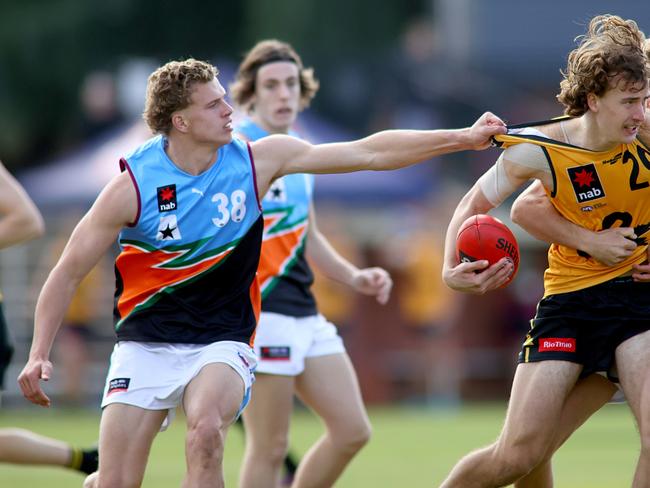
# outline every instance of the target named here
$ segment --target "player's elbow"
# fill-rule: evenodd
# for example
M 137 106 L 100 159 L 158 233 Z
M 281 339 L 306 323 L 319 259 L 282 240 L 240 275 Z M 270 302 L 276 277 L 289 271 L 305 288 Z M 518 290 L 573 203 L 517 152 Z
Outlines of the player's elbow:
M 511 208 L 510 213 L 511 220 L 515 223 L 519 225 L 521 225 L 523 217 L 522 215 L 524 212 L 524 210 L 518 199 L 513 204 Z
M 32 234 L 32 238 L 39 238 L 44 236 L 45 232 L 45 223 L 43 218 L 39 213 L 32 221 L 31 230 Z
M 522 226 L 532 219 L 536 218 L 537 211 L 543 204 L 542 199 L 535 195 L 523 194 L 515 200 L 511 208 L 510 215 L 512 221 L 518 225 Z
M 42 237 L 45 233 L 45 224 L 43 218 L 40 213 L 31 213 L 33 214 L 26 215 L 22 218 L 20 226 L 23 240 L 29 240 L 38 238 Z
M 7 217 L 3 222 L 3 227 L 7 233 L 8 239 L 3 245 L 11 245 L 20 243 L 40 237 L 45 233 L 45 225 L 42 216 L 37 212 L 20 212 Z

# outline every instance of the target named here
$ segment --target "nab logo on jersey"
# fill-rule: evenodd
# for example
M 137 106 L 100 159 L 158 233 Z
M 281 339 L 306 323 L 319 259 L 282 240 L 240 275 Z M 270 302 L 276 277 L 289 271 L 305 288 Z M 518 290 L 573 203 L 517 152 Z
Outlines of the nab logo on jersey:
M 582 203 L 600 198 L 605 197 L 605 193 L 593 162 L 582 166 L 566 168 L 573 187 L 578 203 Z
M 159 212 L 167 212 L 172 211 L 177 209 L 176 185 L 172 184 L 157 188 L 157 197 Z

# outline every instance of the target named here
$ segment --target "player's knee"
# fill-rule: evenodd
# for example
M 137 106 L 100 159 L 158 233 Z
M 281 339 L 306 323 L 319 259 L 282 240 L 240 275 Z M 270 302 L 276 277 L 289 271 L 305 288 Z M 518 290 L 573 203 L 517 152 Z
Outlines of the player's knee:
M 289 446 L 288 435 L 279 435 L 273 437 L 264 449 L 263 454 L 272 465 L 277 466 L 281 466 L 288 452 Z
M 277 432 L 261 435 L 250 427 L 247 427 L 246 449 L 249 456 L 253 458 L 255 463 L 263 463 L 278 467 L 282 465 L 289 450 L 289 441 L 288 432 L 280 430 Z
M 532 445 L 525 445 L 519 444 L 502 449 L 498 454 L 497 458 L 503 474 L 510 480 L 514 481 L 528 474 L 538 465 L 544 461 L 545 450 Z
M 364 421 L 341 430 L 341 431 L 336 442 L 340 449 L 349 453 L 355 453 L 364 447 L 370 440 L 372 433 L 372 428 L 369 422 Z
M 360 424 L 356 432 L 355 431 L 355 436 L 354 441 L 360 448 L 366 445 L 370 440 L 372 436 L 372 428 L 371 424 L 367 421 L 363 422 L 365 423 Z
M 187 450 L 191 457 L 198 461 L 210 459 L 219 460 L 223 458 L 223 454 L 225 438 L 225 429 L 223 423 L 213 419 L 200 420 L 188 426 L 186 441 Z
M 650 459 L 650 425 L 646 428 L 641 428 L 640 431 L 641 452 L 641 456 L 646 459 Z

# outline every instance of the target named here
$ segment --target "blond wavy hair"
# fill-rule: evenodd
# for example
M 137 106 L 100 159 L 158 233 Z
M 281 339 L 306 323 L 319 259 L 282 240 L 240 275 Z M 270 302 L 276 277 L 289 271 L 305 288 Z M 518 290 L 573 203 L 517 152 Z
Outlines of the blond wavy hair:
M 172 127 L 172 122 L 171 118 L 173 113 L 190 105 L 191 101 L 191 96 L 197 83 L 209 83 L 219 74 L 217 68 L 209 63 L 190 58 L 182 61 L 171 61 L 160 67 L 151 74 L 148 79 L 143 117 L 146 123 L 153 133 L 169 134 Z
M 615 83 L 625 83 L 625 87 L 647 82 L 650 74 L 647 57 L 644 51 L 647 45 L 644 34 L 633 20 L 625 20 L 618 16 L 606 14 L 594 17 L 590 22 L 587 33 L 577 38 L 580 45 L 569 54 L 566 70 L 562 72 L 564 78 L 560 84 L 560 92 L 557 96 L 558 101 L 565 106 L 565 115 L 580 116 L 588 111 L 588 95 L 592 93 L 600 97 Z
M 292 46 L 287 43 L 273 39 L 258 42 L 245 56 L 239 67 L 235 80 L 230 86 L 231 98 L 238 107 L 249 113 L 253 108 L 252 100 L 256 90 L 256 79 L 257 73 L 262 66 L 271 62 L 286 61 L 295 63 L 299 71 L 300 93 L 300 109 L 306 109 L 319 89 L 319 82 L 314 76 L 313 69 L 304 67 L 301 59 Z

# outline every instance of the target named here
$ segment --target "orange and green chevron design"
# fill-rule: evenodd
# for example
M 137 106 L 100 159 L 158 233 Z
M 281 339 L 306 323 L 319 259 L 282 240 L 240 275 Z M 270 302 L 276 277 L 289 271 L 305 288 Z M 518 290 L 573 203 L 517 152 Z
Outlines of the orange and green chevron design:
M 261 256 L 258 271 L 258 278 L 263 299 L 270 293 L 280 277 L 284 275 L 289 271 L 304 247 L 307 235 L 308 219 L 307 217 L 295 222 L 290 222 L 292 207 L 264 212 L 264 232 Z
M 222 247 L 208 251 L 196 256 L 195 252 L 208 240 L 204 239 L 184 246 L 170 246 L 164 249 L 158 249 L 142 242 L 126 240 L 121 241 L 123 250 L 116 260 L 116 267 L 122 280 L 123 288 L 116 305 L 120 318 L 115 327 L 117 331 L 125 319 L 135 311 L 147 308 L 156 303 L 162 293 L 173 293 L 174 289 L 191 283 L 207 272 L 223 263 L 241 239 L 236 240 Z

